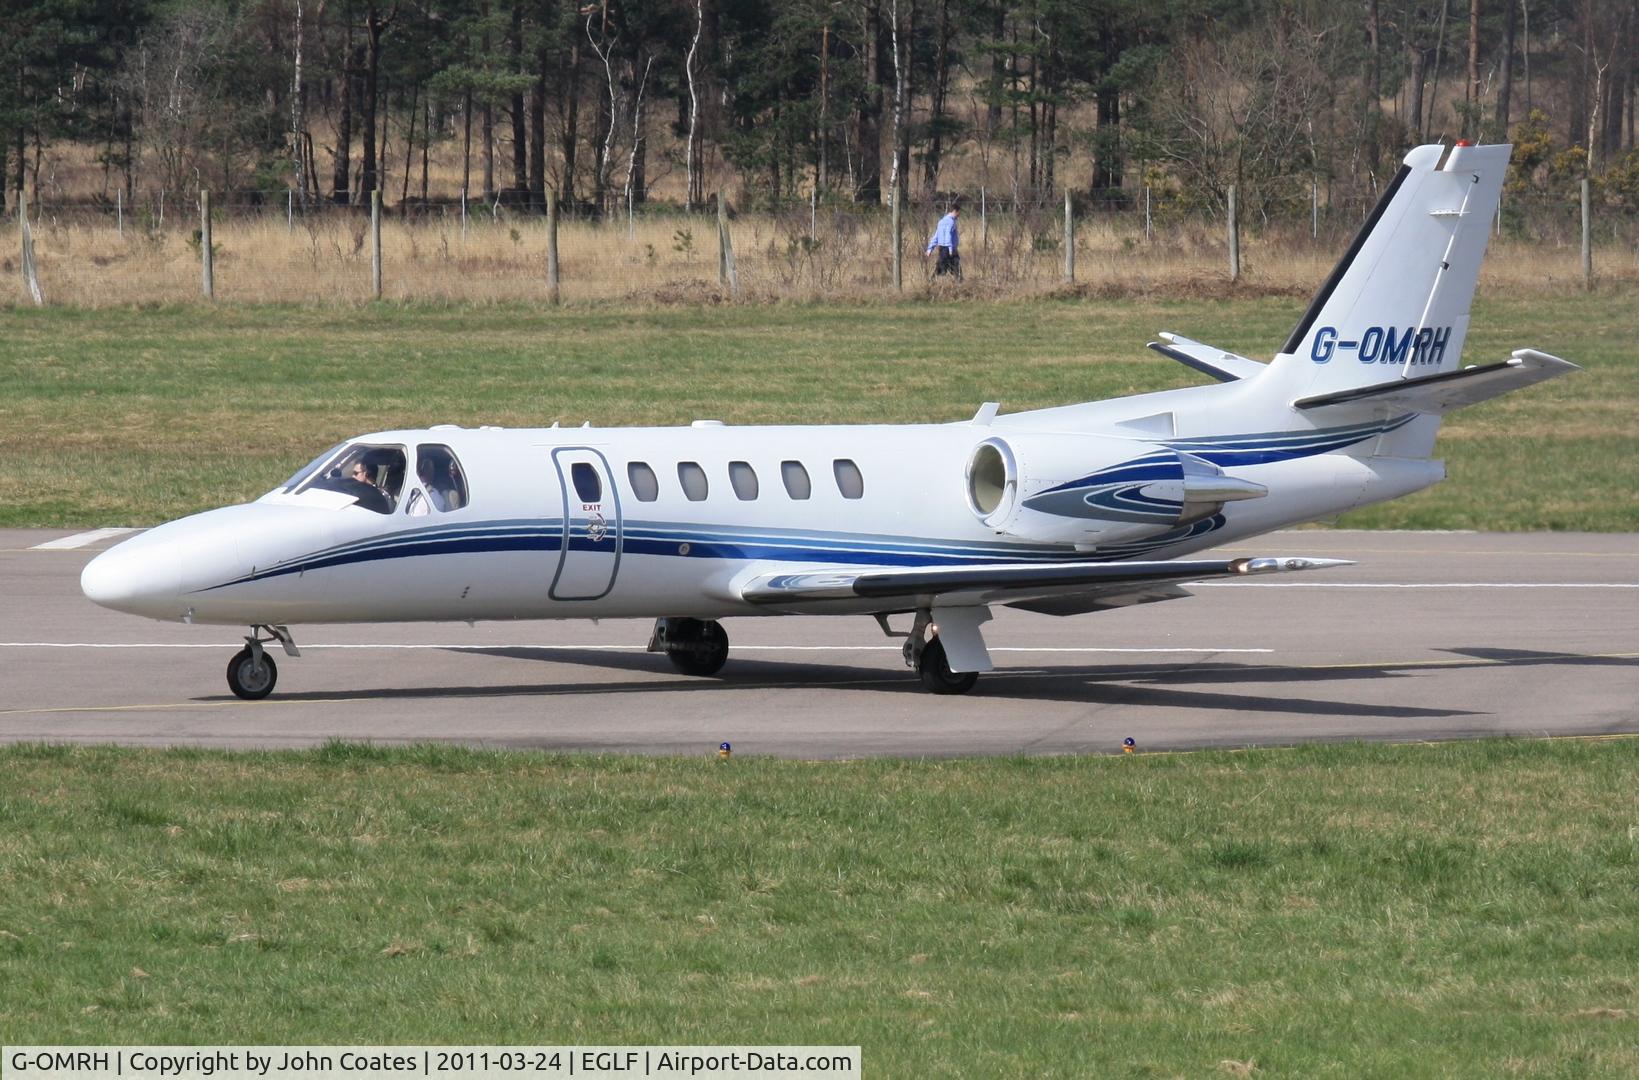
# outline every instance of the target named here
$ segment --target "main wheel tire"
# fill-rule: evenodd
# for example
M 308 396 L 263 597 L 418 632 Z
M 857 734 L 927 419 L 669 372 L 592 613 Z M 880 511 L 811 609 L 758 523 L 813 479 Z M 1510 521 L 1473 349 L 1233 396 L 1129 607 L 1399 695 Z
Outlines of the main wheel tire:
M 708 676 L 716 674 L 724 665 L 728 657 L 729 644 L 727 635 L 719 622 L 688 619 L 675 619 L 669 624 L 666 651 L 669 659 L 679 672 L 693 676 Z
M 272 692 L 277 680 L 277 667 L 272 657 L 263 651 L 259 663 L 248 646 L 231 658 L 227 670 L 227 681 L 230 689 L 237 697 L 247 700 L 259 700 L 266 697 Z
M 925 642 L 918 665 L 918 673 L 924 687 L 934 694 L 947 695 L 965 694 L 972 689 L 978 678 L 978 672 L 955 673 L 951 670 L 944 648 L 936 636 Z

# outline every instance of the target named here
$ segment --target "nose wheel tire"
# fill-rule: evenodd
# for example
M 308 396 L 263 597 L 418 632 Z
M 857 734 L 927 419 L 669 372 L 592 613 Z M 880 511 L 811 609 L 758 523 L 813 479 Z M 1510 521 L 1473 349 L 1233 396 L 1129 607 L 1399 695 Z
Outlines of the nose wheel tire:
M 693 676 L 708 676 L 716 674 L 725 664 L 729 650 L 728 636 L 719 622 L 690 619 L 676 619 L 669 622 L 665 650 L 669 660 L 680 673 Z
M 256 650 L 246 647 L 232 657 L 227 668 L 227 681 L 230 689 L 237 697 L 247 700 L 259 700 L 266 697 L 272 692 L 277 680 L 277 667 L 272 657 L 262 650 Z
M 944 648 L 937 637 L 932 637 L 923 646 L 918 663 L 918 674 L 925 689 L 938 695 L 955 695 L 967 693 L 977 683 L 978 672 L 955 673 L 951 670 Z

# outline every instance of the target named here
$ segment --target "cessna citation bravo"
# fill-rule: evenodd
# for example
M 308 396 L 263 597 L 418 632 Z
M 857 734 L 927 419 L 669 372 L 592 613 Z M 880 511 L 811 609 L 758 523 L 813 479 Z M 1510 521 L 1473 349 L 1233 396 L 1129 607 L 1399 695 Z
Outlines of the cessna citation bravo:
M 965 693 L 992 664 L 980 629 L 998 604 L 1060 617 L 1182 597 L 1184 582 L 1323 568 L 1343 561 L 1294 557 L 1184 558 L 1207 548 L 1411 493 L 1444 479 L 1444 463 L 1431 457 L 1442 414 L 1575 369 L 1571 363 L 1525 348 L 1500 363 L 1459 367 L 1472 298 L 1511 147 L 1459 145 L 1414 148 L 1279 352 L 1266 364 L 1168 333 L 1150 347 L 1215 379 L 1215 384 L 1004 415 L 988 402 L 968 421 L 931 425 L 734 427 L 703 420 L 684 428 L 468 429 L 449 426 L 368 434 L 329 449 L 261 499 L 172 521 L 112 548 L 86 566 L 81 588 L 96 604 L 157 619 L 249 626 L 246 645 L 227 666 L 232 693 L 251 700 L 271 693 L 278 673 L 268 645 L 299 656 L 291 625 L 307 622 L 655 617 L 650 647 L 692 676 L 717 673 L 730 648 L 719 618 L 740 615 L 866 615 L 904 643 L 904 659 L 933 693 Z

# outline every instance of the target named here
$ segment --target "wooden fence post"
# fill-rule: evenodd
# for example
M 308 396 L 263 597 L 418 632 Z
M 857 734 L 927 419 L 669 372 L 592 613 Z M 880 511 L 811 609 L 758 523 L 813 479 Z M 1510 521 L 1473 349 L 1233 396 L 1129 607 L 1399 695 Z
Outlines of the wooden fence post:
M 890 190 L 890 209 L 892 240 L 892 275 L 893 285 L 896 291 L 902 291 L 902 253 L 901 196 L 898 182 Z
M 1230 275 L 1231 282 L 1238 282 L 1241 270 L 1238 224 L 1237 189 L 1235 185 L 1231 185 L 1228 190 L 1228 210 L 1227 221 Z
M 38 279 L 31 231 L 28 220 L 26 194 L 21 186 L 17 193 L 17 204 L 21 251 L 21 267 L 25 285 L 35 305 L 43 306 L 43 295 Z
M 717 195 L 717 200 L 719 243 L 719 283 L 728 287 L 731 297 L 738 300 L 740 293 L 738 279 L 726 209 L 726 194 L 720 190 Z
M 555 188 L 549 185 L 545 189 L 547 224 L 547 269 L 548 299 L 551 304 L 556 305 L 560 303 L 560 276 L 558 238 L 559 215 Z
M 202 292 L 206 299 L 214 299 L 213 256 L 213 247 L 211 221 L 210 196 L 208 190 L 200 190 L 200 243 L 202 266 Z
M 1063 237 L 1065 254 L 1064 265 L 1064 282 L 1070 285 L 1075 281 L 1075 239 L 1072 194 L 1067 185 L 1064 195 L 1064 220 Z
M 1580 184 L 1581 236 L 1581 260 L 1584 288 L 1592 288 L 1593 274 L 1591 240 L 1591 214 L 1590 181 L 1584 176 Z
M 371 256 L 372 294 L 374 300 L 382 299 L 382 269 L 381 224 L 381 196 L 379 188 L 371 191 L 371 217 L 370 221 L 371 243 Z

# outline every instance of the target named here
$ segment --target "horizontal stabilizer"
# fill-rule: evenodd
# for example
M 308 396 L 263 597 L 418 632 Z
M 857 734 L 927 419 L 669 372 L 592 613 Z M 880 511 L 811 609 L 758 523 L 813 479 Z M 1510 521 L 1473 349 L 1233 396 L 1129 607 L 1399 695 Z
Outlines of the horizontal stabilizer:
M 1514 351 L 1511 359 L 1498 363 L 1408 379 L 1400 379 L 1299 399 L 1292 404 L 1300 410 L 1352 404 L 1382 405 L 1396 410 L 1440 414 L 1488 400 L 1514 390 L 1580 369 L 1578 365 L 1536 350 L 1523 349 Z
M 1148 343 L 1148 347 L 1192 368 L 1224 382 L 1250 378 L 1267 368 L 1263 363 L 1198 342 L 1178 334 L 1163 332 L 1159 336 L 1162 340 Z
M 838 567 L 824 570 L 768 573 L 751 579 L 740 587 L 743 600 L 776 606 L 828 601 L 895 600 L 889 607 L 916 606 L 937 596 L 944 603 L 1004 603 L 1071 595 L 1113 596 L 1128 592 L 1152 592 L 1159 586 L 1213 578 L 1326 568 L 1351 564 L 1346 560 L 1293 557 L 1261 557 L 1224 560 L 1166 561 L 1093 561 L 929 567 L 887 570 L 877 567 Z

